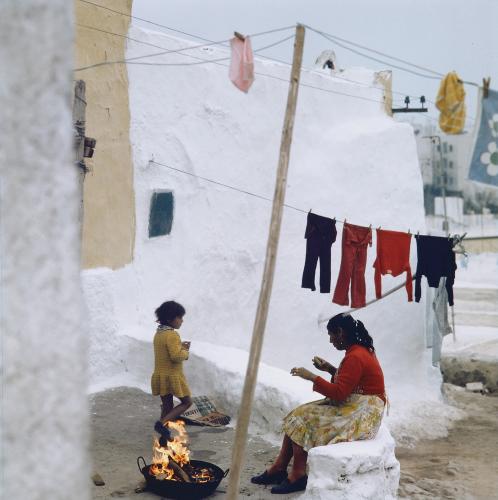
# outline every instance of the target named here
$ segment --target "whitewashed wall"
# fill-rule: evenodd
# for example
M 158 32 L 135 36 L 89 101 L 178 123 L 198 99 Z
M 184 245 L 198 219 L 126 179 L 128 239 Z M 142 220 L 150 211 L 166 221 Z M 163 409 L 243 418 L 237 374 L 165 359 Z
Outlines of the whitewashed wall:
M 256 71 L 272 77 L 258 76 L 248 95 L 239 92 L 228 79 L 226 66 L 209 64 L 188 67 L 129 65 L 132 146 L 134 157 L 137 230 L 134 263 L 118 272 L 94 271 L 87 275 L 88 293 L 93 298 L 95 344 L 100 347 L 99 318 L 104 318 L 105 346 L 116 335 L 126 335 L 150 342 L 154 332 L 154 310 L 163 300 L 176 299 L 188 309 L 181 335 L 189 339 L 245 349 L 249 346 L 263 267 L 271 203 L 148 162 L 155 161 L 271 198 L 273 193 L 290 68 L 276 63 L 257 61 Z M 425 231 L 422 184 L 411 126 L 395 122 L 383 112 L 383 91 L 374 82 L 374 73 L 363 69 L 350 69 L 335 78 L 322 73 L 303 71 L 302 82 L 329 91 L 324 92 L 308 87 L 300 87 L 289 174 L 286 204 L 358 224 L 404 231 Z M 306 213 L 285 209 L 276 273 L 263 354 L 264 362 L 286 370 L 295 364 L 309 366 L 315 353 L 337 362 L 341 355 L 332 351 L 321 318 L 345 310 L 331 303 L 331 295 L 300 289 L 305 253 Z M 370 330 L 385 370 L 388 391 L 401 399 L 438 400 L 440 374 L 430 366 L 430 358 L 424 347 L 424 304 L 408 303 L 404 290 L 356 314 Z M 147 234 L 150 198 L 153 190 L 172 190 L 175 197 L 175 213 L 171 235 L 150 239 Z M 170 49 L 186 46 L 186 41 L 133 27 L 129 36 Z M 338 224 L 339 238 L 332 248 L 332 291 L 340 265 L 342 224 Z M 367 300 L 374 296 L 373 269 L 375 246 L 370 248 L 367 272 Z M 188 52 L 199 58 L 219 58 L 228 55 L 221 49 L 208 48 Z M 129 42 L 128 58 L 152 52 L 148 47 Z M 191 62 L 195 60 L 177 54 L 155 58 L 153 62 Z M 113 347 L 95 352 L 98 358 L 112 357 Z M 383 278 L 384 291 L 389 289 L 401 279 Z M 414 271 L 416 260 L 414 243 L 411 261 Z M 95 371 L 93 381 L 103 378 Z M 97 297 L 107 297 L 104 306 Z M 252 47 L 262 45 L 256 38 Z
M 1 464 L 0 497 L 11 500 L 84 500 L 89 498 L 89 468 L 86 450 L 87 434 L 86 377 L 86 336 L 79 271 L 79 242 L 77 172 L 72 163 L 72 67 L 73 33 L 72 3 L 62 0 L 5 0 L 0 5 L 0 106 L 2 117 L 0 122 L 1 214 L 1 359 L 2 365 Z

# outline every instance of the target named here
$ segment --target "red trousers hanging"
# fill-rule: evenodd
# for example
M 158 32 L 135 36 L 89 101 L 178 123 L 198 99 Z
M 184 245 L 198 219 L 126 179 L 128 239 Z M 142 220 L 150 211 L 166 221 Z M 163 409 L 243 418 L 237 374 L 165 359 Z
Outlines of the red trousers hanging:
M 381 285 L 381 275 L 389 274 L 395 277 L 406 271 L 407 275 L 405 285 L 407 292 L 409 302 L 413 301 L 412 290 L 412 276 L 409 258 L 410 254 L 411 234 L 402 232 L 377 229 L 377 256 L 373 266 L 375 270 L 374 282 L 375 281 L 376 298 L 380 298 L 382 294 Z
M 342 253 L 340 270 L 333 297 L 332 302 L 345 306 L 349 305 L 349 288 L 351 283 L 351 307 L 355 308 L 364 307 L 366 300 L 365 272 L 367 257 L 367 247 L 372 245 L 372 233 L 371 228 L 344 223 L 342 238 Z

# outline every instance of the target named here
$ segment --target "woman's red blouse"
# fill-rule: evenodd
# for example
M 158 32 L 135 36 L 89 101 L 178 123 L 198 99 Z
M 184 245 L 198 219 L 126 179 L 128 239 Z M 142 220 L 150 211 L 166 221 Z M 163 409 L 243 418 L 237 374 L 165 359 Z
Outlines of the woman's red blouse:
M 378 395 L 385 403 L 386 401 L 383 372 L 376 356 L 366 348 L 359 345 L 355 344 L 346 350 L 346 353 L 333 379 L 333 382 L 329 382 L 319 376 L 314 380 L 313 390 L 333 400 L 341 402 L 346 400 L 351 394 Z

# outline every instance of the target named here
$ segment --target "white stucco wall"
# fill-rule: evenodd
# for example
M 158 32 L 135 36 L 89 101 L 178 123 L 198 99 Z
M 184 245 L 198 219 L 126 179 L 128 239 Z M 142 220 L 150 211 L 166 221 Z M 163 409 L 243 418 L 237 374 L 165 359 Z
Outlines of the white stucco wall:
M 154 310 L 163 300 L 176 299 L 188 309 L 181 335 L 195 344 L 196 340 L 245 350 L 249 347 L 264 261 L 271 203 L 148 162 L 152 160 L 271 198 L 273 194 L 290 68 L 276 63 L 256 61 L 256 71 L 272 77 L 258 76 L 247 96 L 230 84 L 227 66 L 211 64 L 189 66 L 129 66 L 132 147 L 134 158 L 137 230 L 134 263 L 119 271 L 97 270 L 84 275 L 92 313 L 95 363 L 91 382 L 98 383 L 110 375 L 107 369 L 103 375 L 97 368 L 115 366 L 115 376 L 124 366 L 116 357 L 115 338 L 124 335 L 151 342 L 154 331 Z M 363 225 L 423 233 L 425 229 L 422 184 L 412 127 L 395 121 L 384 113 L 382 89 L 374 83 L 375 75 L 369 70 L 351 69 L 335 77 L 318 72 L 302 71 L 302 83 L 328 90 L 324 92 L 308 87 L 300 87 L 291 156 L 286 203 L 301 209 Z M 342 356 L 330 347 L 321 318 L 346 310 L 331 303 L 331 295 L 300 289 L 304 261 L 306 213 L 285 208 L 276 272 L 262 358 L 266 364 L 286 370 L 298 364 L 311 368 L 311 356 L 318 354 L 336 363 Z M 441 374 L 430 365 L 430 354 L 424 347 L 424 303 L 408 303 L 404 290 L 356 314 L 368 326 L 385 372 L 387 389 L 400 416 L 414 408 L 419 412 L 421 401 L 439 401 Z M 175 213 L 171 235 L 149 239 L 147 234 L 150 199 L 154 190 L 172 190 L 175 197 Z M 188 42 L 131 26 L 130 36 L 166 48 L 184 47 Z M 342 224 L 337 225 L 339 236 L 332 249 L 332 292 L 340 265 Z M 369 249 L 367 269 L 367 300 L 374 297 L 373 268 L 375 246 Z M 188 52 L 200 58 L 218 58 L 229 55 L 222 49 L 207 48 Z M 129 41 L 127 58 L 154 52 L 149 48 Z M 195 60 L 177 54 L 155 58 L 153 62 L 191 62 Z M 384 291 L 401 282 L 403 278 L 383 277 Z M 416 265 L 415 241 L 412 244 L 412 270 Z M 265 43 L 253 40 L 254 49 Z
M 89 498 L 89 464 L 86 450 L 87 436 L 86 375 L 86 332 L 84 327 L 83 302 L 79 274 L 78 172 L 72 162 L 72 50 L 73 30 L 72 3 L 64 0 L 7 0 L 0 3 L 0 107 L 3 118 L 0 122 L 1 272 L 1 351 L 2 369 L 1 462 L 0 497 L 10 500 L 84 500 Z

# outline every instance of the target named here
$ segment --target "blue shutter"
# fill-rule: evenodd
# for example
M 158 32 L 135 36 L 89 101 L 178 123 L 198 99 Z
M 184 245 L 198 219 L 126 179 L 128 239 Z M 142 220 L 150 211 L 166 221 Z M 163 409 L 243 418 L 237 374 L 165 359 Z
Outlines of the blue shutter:
M 150 205 L 149 224 L 149 236 L 150 238 L 168 234 L 171 232 L 173 219 L 173 210 L 174 206 L 173 193 L 169 192 L 155 192 L 152 196 Z

